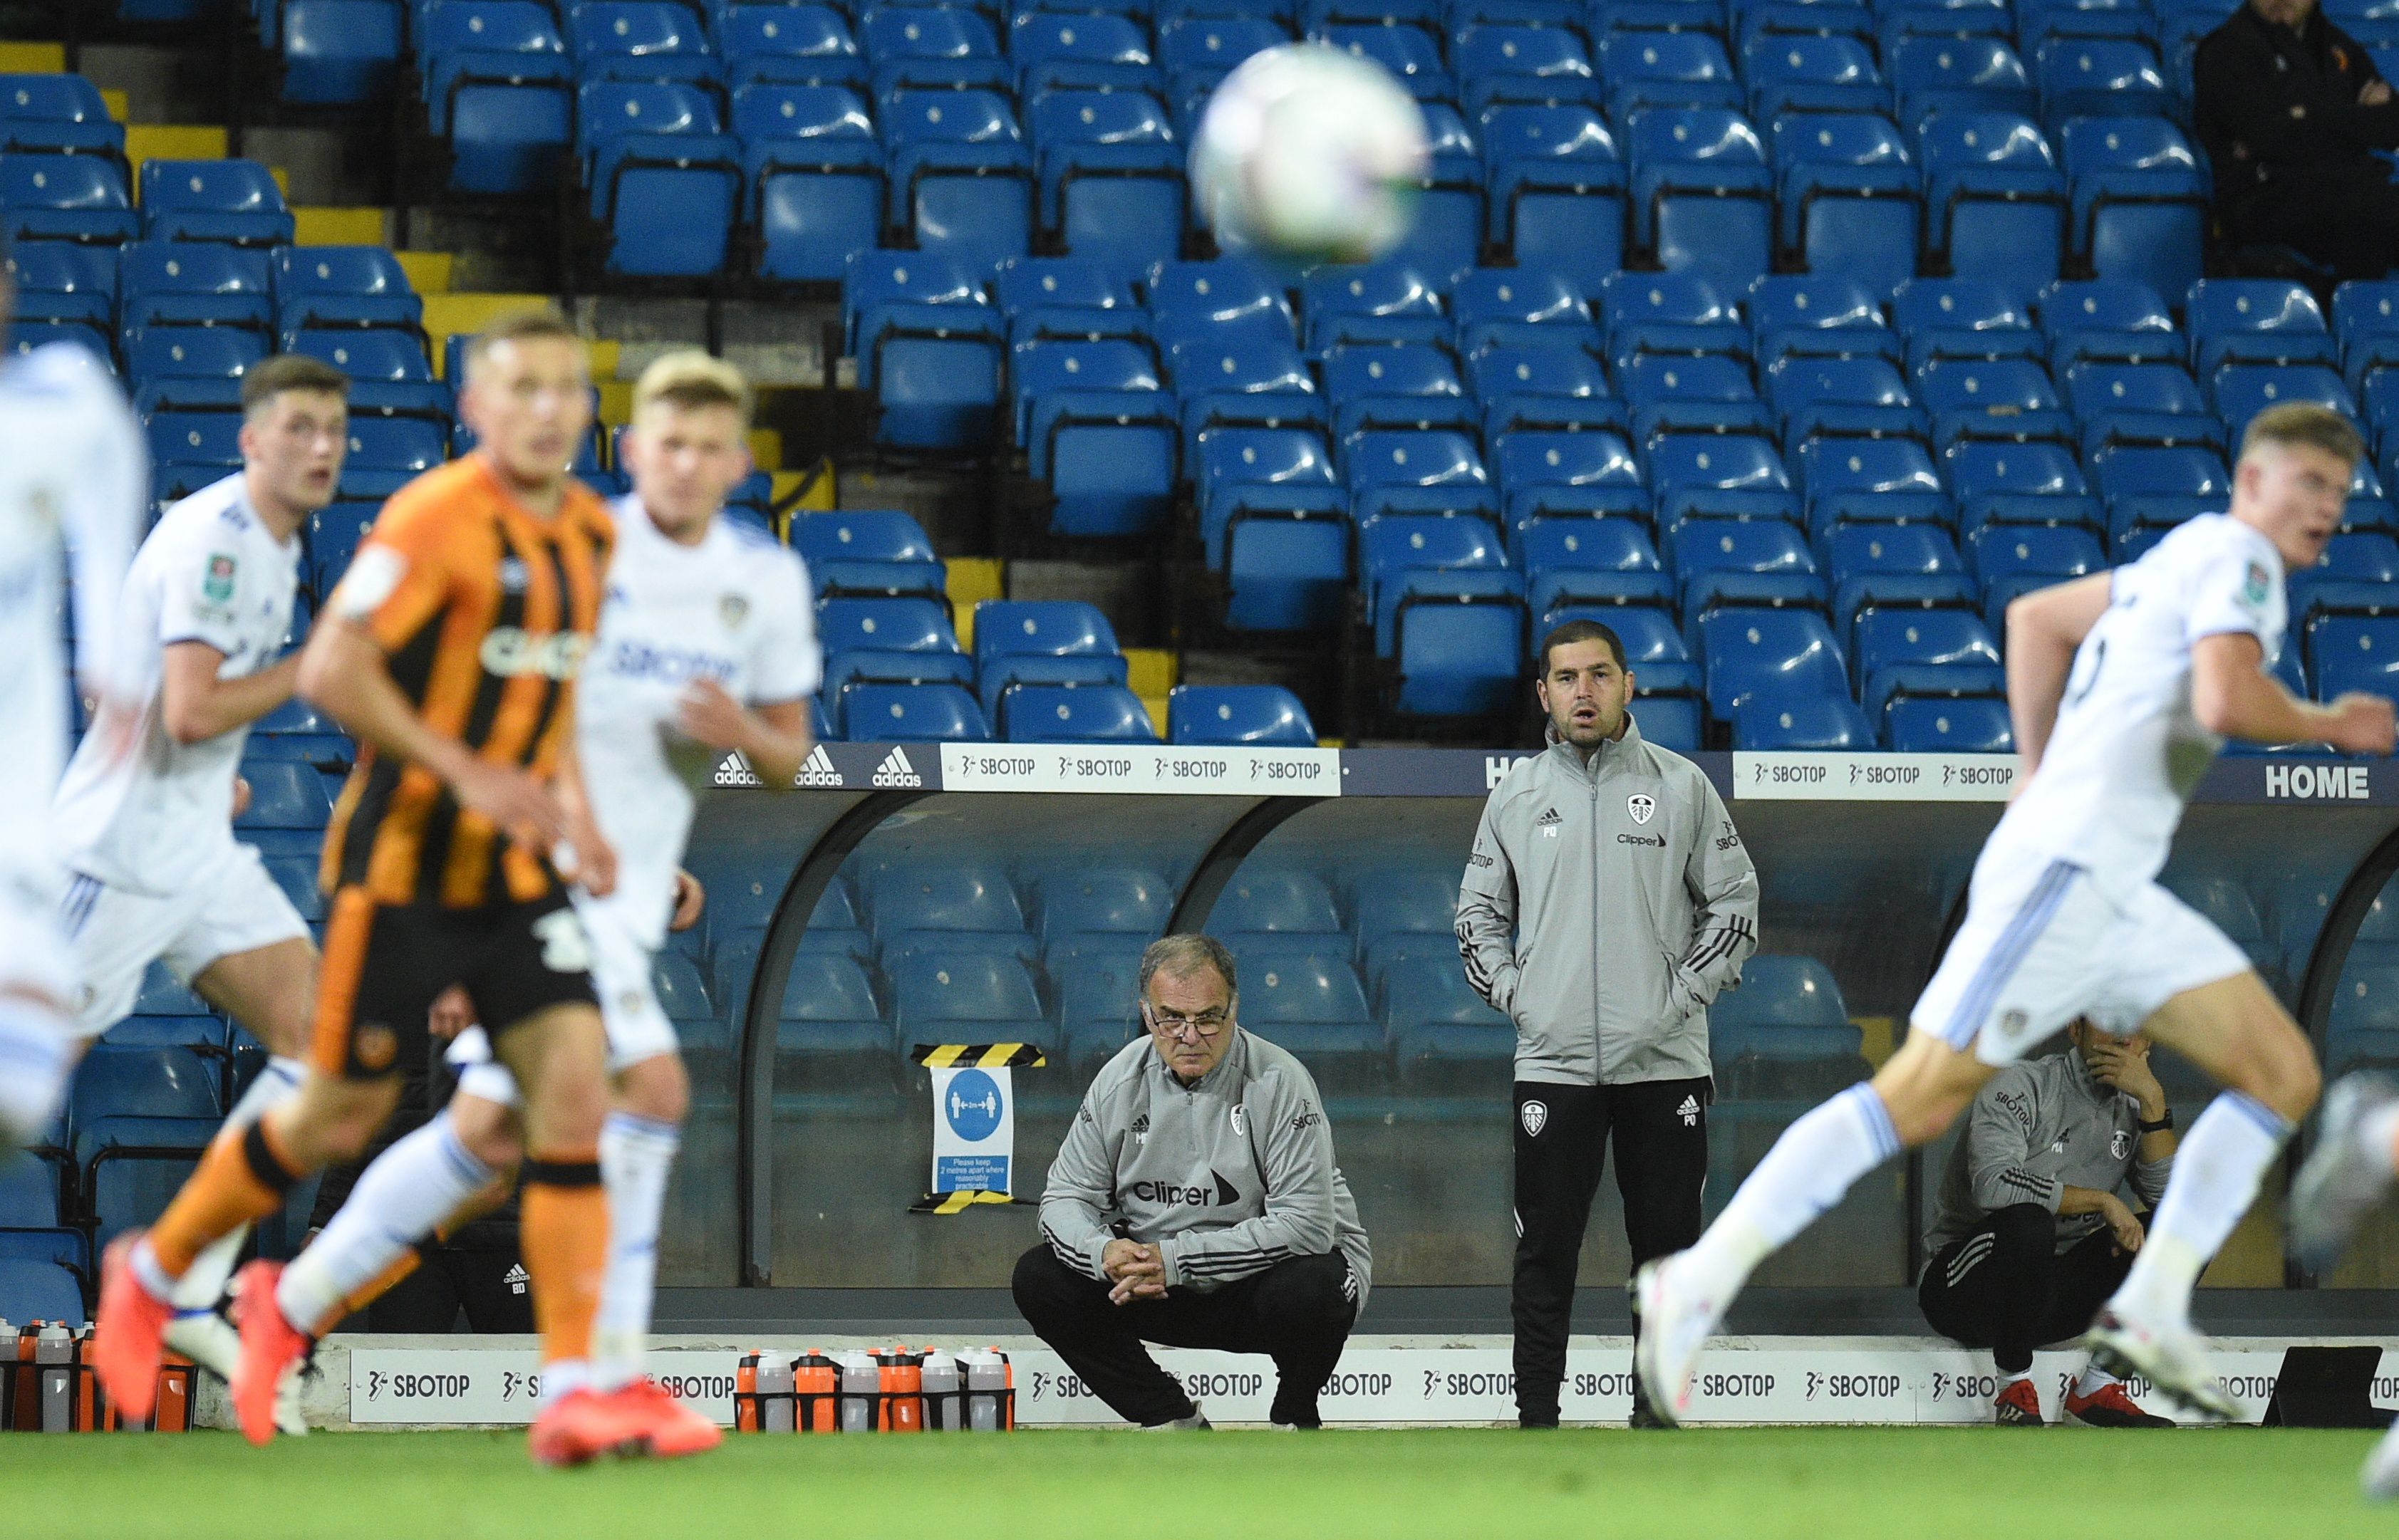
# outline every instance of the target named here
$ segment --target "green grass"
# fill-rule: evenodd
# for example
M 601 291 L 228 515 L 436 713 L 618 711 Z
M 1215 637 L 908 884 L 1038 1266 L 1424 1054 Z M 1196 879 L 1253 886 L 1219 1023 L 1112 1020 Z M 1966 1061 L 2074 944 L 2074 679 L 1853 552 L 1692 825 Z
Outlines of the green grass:
M 739 1438 L 716 1455 L 670 1466 L 618 1464 L 563 1473 L 531 1469 L 517 1434 L 323 1434 L 254 1452 L 232 1436 L 0 1436 L 0 1533 L 102 1540 L 261 1540 L 303 1535 L 485 1540 L 900 1536 L 1248 1540 L 1254 1536 L 1460 1537 L 1701 1536 L 1856 1540 L 2039 1535 L 2239 1537 L 2390 1535 L 2399 1520 L 2359 1500 L 2354 1475 L 2373 1436 L 2348 1432 L 2226 1430 L 2133 1434 L 2064 1429 L 1719 1430 L 1670 1434 L 1453 1430 L 1183 1435 L 1033 1431 L 999 1438 Z

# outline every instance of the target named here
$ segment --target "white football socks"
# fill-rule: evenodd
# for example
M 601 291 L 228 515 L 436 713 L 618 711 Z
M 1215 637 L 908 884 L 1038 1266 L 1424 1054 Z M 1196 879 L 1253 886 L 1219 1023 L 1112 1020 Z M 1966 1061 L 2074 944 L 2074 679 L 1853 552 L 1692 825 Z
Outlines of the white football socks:
M 251 1227 L 244 1223 L 203 1250 L 175 1285 L 172 1299 L 178 1317 L 213 1313 Z M 274 1056 L 255 1076 L 224 1121 L 224 1130 L 243 1131 L 272 1109 L 296 1095 L 305 1068 L 299 1060 Z
M 1842 1198 L 1857 1179 L 1900 1153 L 1901 1143 L 1887 1109 L 1871 1084 L 1860 1082 L 1793 1122 L 1755 1169 L 1719 1216 L 1684 1258 L 1695 1284 L 1723 1306 L 1766 1257 L 1790 1241 Z
M 42 1136 L 58 1110 L 71 1066 L 69 1024 L 62 1016 L 28 999 L 13 997 L 0 1004 L 0 1153 L 32 1144 Z
M 618 1110 L 605 1119 L 600 1141 L 600 1161 L 608 1205 L 610 1243 L 607 1265 L 594 1324 L 592 1373 L 595 1387 L 603 1393 L 626 1385 L 643 1372 L 654 1302 L 657 1242 L 667 1182 L 680 1143 L 678 1126 Z
M 2293 1132 L 2291 1125 L 2268 1107 L 2242 1092 L 2226 1089 L 2210 1103 L 2177 1146 L 2170 1180 L 2134 1264 L 2109 1303 L 2109 1308 L 2144 1320 L 2170 1326 L 2187 1326 L 2190 1295 L 2202 1269 L 2220 1248 L 2255 1199 L 2263 1176 Z
M 2399 1102 L 2394 1102 L 2365 1116 L 2357 1125 L 2357 1134 L 2367 1155 L 2385 1172 L 2399 1174 Z
M 283 1270 L 276 1300 L 287 1321 L 305 1331 L 315 1332 L 330 1324 L 328 1317 L 356 1290 L 379 1276 L 493 1180 L 495 1172 L 465 1148 L 445 1113 L 390 1146 L 365 1169 L 346 1203 L 313 1242 Z
M 2073 1395 L 2088 1398 L 2111 1385 L 2120 1383 L 2119 1377 L 2104 1371 L 2094 1359 L 2087 1364 L 2073 1387 Z

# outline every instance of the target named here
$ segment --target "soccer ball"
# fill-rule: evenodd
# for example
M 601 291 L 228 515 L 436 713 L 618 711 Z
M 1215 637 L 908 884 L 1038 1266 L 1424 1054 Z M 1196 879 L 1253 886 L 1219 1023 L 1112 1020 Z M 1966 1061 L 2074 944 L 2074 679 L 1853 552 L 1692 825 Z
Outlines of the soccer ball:
M 1414 99 L 1390 74 L 1373 61 L 1319 44 L 1272 47 L 1249 58 L 1223 81 L 1205 108 L 1192 154 L 1191 177 L 1196 208 L 1226 250 L 1252 250 L 1301 262 L 1367 262 L 1391 250 L 1408 232 L 1416 190 L 1430 163 L 1425 121 Z

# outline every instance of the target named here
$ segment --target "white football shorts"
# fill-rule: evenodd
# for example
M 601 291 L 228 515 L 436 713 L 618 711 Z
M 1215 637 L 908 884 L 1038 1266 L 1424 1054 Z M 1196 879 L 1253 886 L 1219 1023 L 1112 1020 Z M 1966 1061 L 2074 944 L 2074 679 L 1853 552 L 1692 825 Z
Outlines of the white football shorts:
M 1929 1033 L 1996 1067 L 2010 1064 L 2080 1016 L 2116 1036 L 2131 1035 L 2173 995 L 2251 970 L 2251 961 L 2218 928 L 2152 881 L 2115 897 L 2103 892 L 2085 867 L 2043 857 L 1993 858 L 1987 854 L 1976 869 L 1966 917 L 1911 1015 L 1911 1029 Z
M 651 951 L 625 922 L 617 907 L 577 897 L 574 903 L 591 949 L 590 973 L 600 1004 L 609 1048 L 609 1068 L 614 1074 L 649 1058 L 677 1051 L 679 1039 L 655 992 Z M 480 1026 L 460 1033 L 443 1057 L 459 1076 L 458 1091 L 506 1106 L 519 1105 L 520 1093 L 511 1072 L 495 1059 L 487 1034 Z
M 0 985 L 48 996 L 72 1006 L 79 993 L 78 978 L 71 963 L 60 911 L 61 873 L 44 858 L 34 854 L 0 848 Z
M 219 959 L 310 935 L 307 925 L 285 894 L 268 875 L 255 848 L 239 844 L 173 895 L 145 895 L 115 888 L 86 875 L 70 875 L 61 907 L 74 967 L 81 980 L 75 1027 L 79 1035 L 95 1038 L 133 1009 L 148 965 L 158 960 L 186 984 Z

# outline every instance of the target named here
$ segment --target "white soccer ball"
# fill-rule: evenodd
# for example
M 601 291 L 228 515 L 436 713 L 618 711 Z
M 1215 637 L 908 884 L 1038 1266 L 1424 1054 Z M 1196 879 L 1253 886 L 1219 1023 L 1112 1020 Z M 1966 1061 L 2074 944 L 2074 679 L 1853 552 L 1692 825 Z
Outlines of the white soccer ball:
M 1304 262 L 1364 263 L 1391 250 L 1408 232 L 1416 188 L 1430 164 L 1425 120 L 1412 95 L 1380 64 L 1321 45 L 1303 44 L 1274 47 L 1250 57 L 1221 82 L 1203 113 L 1190 161 L 1194 204 L 1224 250 L 1253 250 Z

